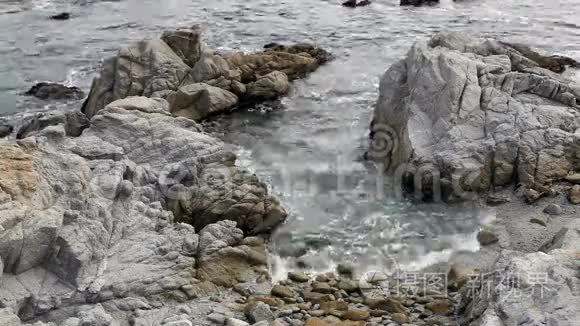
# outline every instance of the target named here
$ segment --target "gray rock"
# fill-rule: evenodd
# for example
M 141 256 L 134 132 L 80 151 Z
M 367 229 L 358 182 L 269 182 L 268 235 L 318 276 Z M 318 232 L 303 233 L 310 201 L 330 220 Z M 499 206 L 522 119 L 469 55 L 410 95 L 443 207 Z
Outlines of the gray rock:
M 11 134 L 12 134 L 14 128 L 12 126 L 8 125 L 0 125 L 0 138 L 3 138 L 8 136 Z
M 238 101 L 238 97 L 234 94 L 226 90 L 203 83 L 197 83 L 181 87 L 175 92 L 168 96 L 168 100 L 170 104 L 170 111 L 175 115 L 185 117 L 194 120 L 199 120 L 218 113 L 222 113 L 236 105 Z
M 121 324 L 160 324 L 169 317 L 182 315 L 179 303 L 217 294 L 219 290 L 211 275 L 233 282 L 243 279 L 253 280 L 268 273 L 264 243 L 251 238 L 243 242 L 244 231 L 251 233 L 269 232 L 286 214 L 257 177 L 236 168 L 234 155 L 226 151 L 220 141 L 202 132 L 193 120 L 169 115 L 166 100 L 137 97 L 130 97 L 109 104 L 92 118 L 90 126 L 77 137 L 68 137 L 59 124 L 35 131 L 21 141 L 0 141 L 0 240 L 0 258 L 3 265 L 0 286 L 0 306 L 16 311 L 24 321 L 41 316 L 46 321 L 78 320 L 90 325 L 107 325 L 110 315 Z M 147 298 L 173 298 L 159 308 Z M 233 178 L 215 178 L 219 173 L 227 173 Z M 206 314 L 197 318 L 206 320 Z
M 67 136 L 73 137 L 77 137 L 81 135 L 83 130 L 87 128 L 90 123 L 86 116 L 83 113 L 74 111 L 76 112 L 45 112 L 37 114 L 23 124 L 17 133 L 16 138 L 21 139 L 28 137 L 50 126 L 62 125 Z
M 558 216 L 556 215 L 561 215 L 563 212 L 562 208 L 559 205 L 555 204 L 550 204 L 544 208 L 543 212 L 549 215 Z
M 247 96 L 254 98 L 261 99 L 273 99 L 278 97 L 287 93 L 290 87 L 287 75 L 282 72 L 278 71 L 274 71 L 261 77 L 254 82 L 249 87 L 247 91 Z
M 371 133 L 372 139 L 368 157 L 384 164 L 389 171 L 399 176 L 408 172 L 418 180 L 425 196 L 435 199 L 443 197 L 445 183 L 452 186 L 452 198 L 457 199 L 473 199 L 477 191 L 486 191 L 492 186 L 504 186 L 517 181 L 544 194 L 552 182 L 565 178 L 576 164 L 570 153 L 577 153 L 579 147 L 574 142 L 574 132 L 580 127 L 579 94 L 572 82 L 545 69 L 509 44 L 490 39 L 476 38 L 463 33 L 438 33 L 428 43 L 418 42 L 408 52 L 406 58 L 394 64 L 381 79 L 380 93 L 373 120 Z M 426 172 L 437 171 L 440 180 L 425 177 Z
M 84 92 L 77 87 L 71 87 L 56 83 L 46 82 L 42 82 L 32 86 L 24 95 L 37 97 L 37 98 L 45 100 L 53 100 L 74 99 L 78 100 L 84 98 Z
M 213 313 L 209 315 L 208 314 L 207 319 L 210 321 L 219 325 L 224 325 L 226 317 L 222 314 L 217 313 Z
M 269 305 L 266 304 L 260 301 L 259 301 L 247 312 L 247 316 L 251 322 L 256 323 L 264 321 L 274 321 L 275 317 L 270 308 Z
M 228 326 L 249 326 L 250 324 L 246 322 L 242 321 L 238 319 L 232 318 L 228 318 L 226 321 L 225 325 Z
M 94 80 L 88 97 L 82 107 L 82 111 L 87 117 L 91 118 L 111 102 L 131 96 L 144 96 L 148 97 L 161 96 L 169 91 L 174 91 L 189 80 L 189 73 L 191 69 L 163 40 L 146 40 L 138 42 L 120 50 L 116 57 L 111 58 L 105 61 L 100 76 Z
M 192 27 L 184 28 L 180 28 L 176 30 L 166 31 L 162 34 L 161 38 L 185 63 L 191 67 L 195 65 L 200 58 L 202 53 L 201 34 L 201 30 L 197 25 Z

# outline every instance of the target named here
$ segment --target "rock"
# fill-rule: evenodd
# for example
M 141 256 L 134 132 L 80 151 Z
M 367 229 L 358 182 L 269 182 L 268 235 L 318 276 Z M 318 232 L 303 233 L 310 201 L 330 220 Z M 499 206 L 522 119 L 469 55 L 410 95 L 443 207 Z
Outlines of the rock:
M 354 292 L 360 290 L 359 283 L 358 281 L 350 280 L 342 280 L 337 284 L 338 288 L 347 292 L 348 293 Z
M 493 231 L 484 229 L 478 233 L 477 238 L 478 242 L 483 246 L 487 246 L 495 243 L 499 241 L 498 237 L 497 237 Z
M 511 201 L 511 197 L 507 196 L 496 195 L 494 194 L 489 194 L 487 198 L 487 204 L 491 206 L 498 206 L 503 204 L 508 203 Z
M 307 54 L 311 57 L 315 59 L 318 65 L 321 65 L 333 59 L 333 55 L 321 48 L 311 44 L 307 43 L 300 43 L 289 46 L 276 43 L 270 43 L 264 46 L 267 52 L 282 52 L 286 53 L 302 55 Z
M 53 20 L 66 20 L 70 19 L 70 13 L 66 12 L 63 12 L 58 14 L 50 16 L 49 18 Z
M 246 322 L 233 318 L 227 318 L 226 321 L 225 325 L 228 326 L 250 326 L 250 324 Z
M 77 100 L 84 98 L 84 92 L 75 86 L 71 87 L 56 83 L 48 82 L 41 82 L 32 86 L 24 95 L 37 97 L 37 98 L 45 100 L 62 100 L 66 99 Z
M 450 184 L 453 192 L 446 200 L 471 200 L 477 198 L 477 193 L 487 191 L 493 186 L 507 186 L 517 181 L 527 189 L 533 190 L 527 201 L 533 202 L 555 182 L 564 178 L 574 169 L 575 161 L 569 153 L 576 153 L 574 138 L 575 128 L 564 127 L 560 122 L 566 120 L 575 125 L 580 124 L 580 113 L 577 109 L 580 93 L 572 82 L 544 68 L 526 53 L 520 52 L 518 47 L 492 39 L 479 38 L 456 32 L 437 33 L 429 42 L 417 42 L 408 52 L 406 58 L 391 66 L 381 80 L 380 93 L 371 128 L 371 145 L 366 157 L 384 164 L 389 173 L 410 163 L 406 168 L 407 174 L 418 178 L 421 189 L 412 189 L 422 194 L 424 199 L 443 199 L 444 186 Z M 433 170 L 439 172 L 437 181 L 423 174 Z
M 0 138 L 3 138 L 8 136 L 12 134 L 14 128 L 12 126 L 8 125 L 0 125 Z
M 41 319 L 47 323 L 72 325 L 163 325 L 165 321 L 191 320 L 194 325 L 207 323 L 206 314 L 188 313 L 180 303 L 192 301 L 201 310 L 227 304 L 193 299 L 215 297 L 227 286 L 247 280 L 255 284 L 258 278 L 267 279 L 267 259 L 264 241 L 246 235 L 269 232 L 275 225 L 270 223 L 280 217 L 281 207 L 257 177 L 236 167 L 234 155 L 227 151 L 222 142 L 204 133 L 194 121 L 169 115 L 166 100 L 140 97 L 129 97 L 109 104 L 94 115 L 86 129 L 76 137 L 66 135 L 68 119 L 59 117 L 59 124 L 32 128 L 22 140 L 0 140 L 0 256 L 3 265 L 0 286 L 0 307 L 8 307 L 24 320 Z M 232 179 L 217 177 L 226 174 Z
M 461 316 L 460 324 L 496 325 L 500 323 L 504 325 L 535 325 L 542 320 L 549 320 L 556 325 L 575 325 L 578 318 L 577 306 L 574 291 L 566 284 L 578 284 L 579 279 L 572 262 L 574 254 L 569 250 L 578 250 L 578 239 L 569 242 L 564 240 L 564 245 L 548 254 L 540 252 L 530 253 L 524 253 L 507 250 L 502 251 L 490 270 L 497 271 L 484 282 L 490 282 L 480 295 L 467 295 L 462 298 L 461 307 L 465 307 L 465 312 Z M 519 293 L 517 298 L 512 296 L 516 289 Z M 547 295 L 550 291 L 549 300 L 542 301 Z M 466 286 L 463 291 L 464 296 L 468 290 Z M 510 282 L 506 280 L 505 275 L 509 275 Z M 546 284 L 550 284 L 548 291 Z
M 450 304 L 448 300 L 444 299 L 440 299 L 426 304 L 425 307 L 432 311 L 434 313 L 440 315 L 448 315 L 452 313 L 453 312 L 453 308 Z
M 22 324 L 20 318 L 9 308 L 0 308 L 0 325 L 7 326 L 21 326 Z
M 416 6 L 420 6 L 425 4 L 427 5 L 431 5 L 437 3 L 439 3 L 439 0 L 401 0 L 400 3 L 401 6 L 411 6 L 409 5 Z
M 531 204 L 535 202 L 541 198 L 542 194 L 541 194 L 537 191 L 533 189 L 527 189 L 524 194 L 525 201 L 529 204 Z
M 406 314 L 402 313 L 393 313 L 389 316 L 391 316 L 392 320 L 401 324 L 409 323 L 410 321 L 409 317 Z
M 175 92 L 168 96 L 168 100 L 170 104 L 170 111 L 175 115 L 185 117 L 194 120 L 199 120 L 218 113 L 222 113 L 236 105 L 238 101 L 238 97 L 234 94 L 230 92 L 217 87 L 212 86 L 202 83 L 197 83 L 181 87 Z
M 289 287 L 280 285 L 276 285 L 272 288 L 271 293 L 272 295 L 284 298 L 293 298 L 297 296 L 297 295 L 294 290 L 293 290 Z
M 95 114 L 113 101 L 132 96 L 159 97 L 166 96 L 168 92 L 175 91 L 183 84 L 187 84 L 190 79 L 189 74 L 191 69 L 163 40 L 146 40 L 138 42 L 121 49 L 116 56 L 105 61 L 100 76 L 94 79 L 88 97 L 82 106 L 82 111 L 88 118 L 92 118 Z
M 329 294 L 333 293 L 337 290 L 333 288 L 327 283 L 319 282 L 313 282 L 312 285 L 312 291 L 322 293 Z
M 292 280 L 292 281 L 301 283 L 308 282 L 310 279 L 310 277 L 306 274 L 303 272 L 289 272 L 288 275 L 288 279 Z
M 393 298 L 365 298 L 365 304 L 372 309 L 377 309 L 386 311 L 390 313 L 396 313 L 407 314 L 407 308 L 399 301 Z
M 366 310 L 362 309 L 349 309 L 349 310 L 345 312 L 342 314 L 342 318 L 354 321 L 361 321 L 366 320 L 370 317 L 370 313 Z
M 565 181 L 575 184 L 580 184 L 580 173 L 576 173 L 576 174 L 569 175 L 564 178 Z
M 357 7 L 367 6 L 371 4 L 372 2 L 369 0 L 365 0 L 361 1 L 357 3 Z
M 51 126 L 63 125 L 64 131 L 66 136 L 77 137 L 81 135 L 83 130 L 89 127 L 90 123 L 86 116 L 80 112 L 74 111 L 72 112 L 43 112 L 37 114 L 23 124 L 16 134 L 16 139 L 22 139 L 30 136 Z
M 550 204 L 544 208 L 543 212 L 549 215 L 555 216 L 560 215 L 564 212 L 563 211 L 562 209 L 559 205 L 555 204 Z
M 274 321 L 275 317 L 270 309 L 269 305 L 258 301 L 250 307 L 247 311 L 247 316 L 251 322 L 256 323 L 263 321 Z
M 356 7 L 357 1 L 355 0 L 348 0 L 344 2 L 343 1 L 342 6 L 347 7 L 353 8 Z
M 340 263 L 342 264 L 338 264 L 336 270 L 339 275 L 343 275 L 343 276 L 352 278 L 354 274 L 354 266 L 350 264 L 348 264 Z
M 197 25 L 192 27 L 184 28 L 175 29 L 177 30 L 166 31 L 162 34 L 161 38 L 173 51 L 176 54 L 182 59 L 184 63 L 192 67 L 196 64 L 201 57 L 202 53 L 201 36 L 201 31 Z
M 302 297 L 303 297 L 305 301 L 311 302 L 315 304 L 320 304 L 324 302 L 334 301 L 335 297 L 331 294 L 325 294 L 314 292 L 312 292 L 306 291 L 302 293 Z
M 572 187 L 569 194 L 569 200 L 572 204 L 576 205 L 580 204 L 580 185 L 576 185 Z
M 225 323 L 226 317 L 222 314 L 216 313 L 212 313 L 207 316 L 207 318 L 208 320 L 219 325 L 224 325 Z
M 249 87 L 247 91 L 247 96 L 258 99 L 273 99 L 283 95 L 287 94 L 289 88 L 289 84 L 288 77 L 283 73 L 278 71 L 274 71 L 270 73 L 259 78 L 253 83 Z
M 455 263 L 451 265 L 451 266 L 448 272 L 447 277 L 448 287 L 453 290 L 457 290 L 461 288 L 469 282 L 472 276 L 476 275 L 474 270 L 467 267 L 459 263 Z M 428 298 L 425 303 L 430 302 L 432 298 L 428 297 L 424 298 Z

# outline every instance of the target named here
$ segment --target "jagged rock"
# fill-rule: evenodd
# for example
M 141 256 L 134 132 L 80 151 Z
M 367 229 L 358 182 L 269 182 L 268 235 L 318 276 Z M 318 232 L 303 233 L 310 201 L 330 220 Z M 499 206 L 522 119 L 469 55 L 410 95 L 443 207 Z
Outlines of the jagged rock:
M 12 134 L 14 128 L 12 126 L 8 125 L 0 125 L 0 138 L 3 138 L 8 136 L 11 134 Z
M 251 322 L 256 323 L 264 321 L 272 321 L 276 318 L 268 305 L 259 301 L 251 305 L 246 309 L 247 313 L 246 314 L 248 318 Z
M 18 139 L 22 139 L 27 137 L 50 126 L 55 126 L 61 124 L 64 126 L 64 131 L 67 136 L 76 137 L 80 136 L 83 130 L 89 126 L 89 121 L 83 113 L 74 111 L 72 112 L 44 112 L 36 115 L 22 126 L 18 131 L 16 137 Z
M 0 308 L 0 325 L 7 326 L 20 326 L 21 324 L 20 318 L 9 308 Z
M 579 89 L 571 82 L 542 67 L 512 46 L 490 39 L 476 38 L 460 33 L 438 33 L 428 42 L 418 42 L 411 49 L 404 60 L 394 64 L 381 79 L 380 94 L 373 120 L 371 148 L 366 156 L 385 164 L 387 170 L 398 175 L 411 174 L 418 180 L 426 197 L 439 198 L 444 184 L 451 184 L 455 199 L 472 199 L 475 191 L 486 191 L 492 186 L 504 186 L 516 181 L 540 193 L 545 193 L 551 183 L 566 177 L 569 171 L 578 169 L 576 158 L 580 150 L 580 138 L 574 134 L 580 126 Z M 425 178 L 433 174 L 438 178 Z
M 84 98 L 84 92 L 77 87 L 71 87 L 56 83 L 46 82 L 42 82 L 34 85 L 26 92 L 25 91 L 24 95 L 37 97 L 37 98 L 45 100 L 53 100 L 74 99 L 78 100 Z
M 283 72 L 275 71 L 261 77 L 249 86 L 247 91 L 247 95 L 253 98 L 262 99 L 273 99 L 286 94 L 288 91 L 290 86 L 289 84 L 288 77 Z
M 175 302 L 185 302 L 199 296 L 209 296 L 218 293 L 219 287 L 209 280 L 239 280 L 248 275 L 254 277 L 267 274 L 264 242 L 251 238 L 243 240 L 243 229 L 250 233 L 268 232 L 286 213 L 256 177 L 235 167 L 235 155 L 226 151 L 220 141 L 205 134 L 193 120 L 170 116 L 166 100 L 140 97 L 130 97 L 111 103 L 92 117 L 89 127 L 77 137 L 67 137 L 62 123 L 32 132 L 25 140 L 0 142 L 0 258 L 4 267 L 0 285 L 0 306 L 12 309 L 24 320 L 41 317 L 49 321 L 69 318 L 68 322 L 87 320 L 87 325 L 107 323 L 108 314 L 124 325 L 133 317 L 136 325 L 147 322 L 159 325 L 166 318 L 178 315 Z M 163 298 L 165 313 L 152 309 L 146 298 Z M 225 171 L 236 177 L 235 181 L 217 178 L 218 172 Z M 200 208 L 192 215 L 186 215 L 184 208 Z M 185 216 L 197 227 L 179 222 Z M 133 309 L 144 309 L 142 314 L 133 315 Z M 102 301 L 102 309 L 94 305 Z
M 131 96 L 162 97 L 170 91 L 176 91 L 182 84 L 187 84 L 190 79 L 189 74 L 191 68 L 163 41 L 159 39 L 141 41 L 120 50 L 116 57 L 105 60 L 100 76 L 94 79 L 89 95 L 82 107 L 82 111 L 88 118 L 92 118 L 96 113 L 113 101 Z
M 185 117 L 194 120 L 199 120 L 211 115 L 224 112 L 236 105 L 238 101 L 238 97 L 234 94 L 226 90 L 203 83 L 196 83 L 181 87 L 167 97 L 170 104 L 170 111 L 175 115 Z
M 302 55 L 307 54 L 312 58 L 316 59 L 318 65 L 321 65 L 333 59 L 332 54 L 325 50 L 317 46 L 307 43 L 301 43 L 295 44 L 290 46 L 277 43 L 270 43 L 264 46 L 267 52 L 273 51 L 274 52 L 283 52 L 293 54 L 297 54 Z
M 166 31 L 162 34 L 161 38 L 185 63 L 191 67 L 195 65 L 200 58 L 202 53 L 201 35 L 201 31 L 197 25 L 192 27 L 184 28 L 175 29 L 177 30 Z

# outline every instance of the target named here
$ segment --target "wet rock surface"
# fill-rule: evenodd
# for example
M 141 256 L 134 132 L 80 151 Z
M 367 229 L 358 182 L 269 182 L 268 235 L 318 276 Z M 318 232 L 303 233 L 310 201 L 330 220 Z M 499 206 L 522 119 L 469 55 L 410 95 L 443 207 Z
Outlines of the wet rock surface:
M 274 99 L 286 94 L 289 89 L 289 81 L 304 77 L 332 58 L 325 50 L 309 44 L 299 44 L 288 46 L 275 43 L 268 44 L 262 52 L 252 53 L 235 52 L 221 53 L 204 49 L 201 43 L 201 32 L 199 28 L 193 27 L 164 32 L 161 39 L 145 40 L 121 49 L 117 56 L 106 61 L 100 76 L 94 80 L 91 91 L 81 110 L 90 118 L 112 101 L 131 96 L 160 97 L 169 100 L 169 111 L 177 115 L 199 120 L 215 114 L 227 112 L 237 105 L 251 105 L 264 100 Z
M 112 103 L 92 117 L 90 125 L 72 137 L 68 135 L 70 119 L 59 117 L 49 123 L 37 122 L 17 141 L 0 142 L 0 257 L 3 264 L 0 288 L 0 305 L 4 307 L 0 319 L 16 323 L 42 320 L 52 325 L 110 325 L 111 321 L 160 324 L 182 320 L 194 320 L 202 317 L 186 313 L 189 308 L 181 304 L 197 298 L 195 312 L 204 315 L 211 305 L 202 298 L 219 294 L 223 287 L 264 278 L 267 264 L 264 241 L 247 235 L 266 233 L 283 220 L 287 214 L 256 177 L 234 166 L 235 156 L 225 150 L 221 142 L 205 134 L 193 120 L 170 116 L 166 100 L 132 97 Z
M 426 43 L 420 42 L 414 45 L 405 59 L 393 65 L 381 79 L 380 96 L 373 120 L 370 157 L 384 164 L 392 171 L 408 163 L 409 173 L 419 179 L 426 197 L 473 199 L 473 193 L 518 183 L 529 189 L 528 201 L 533 202 L 543 196 L 549 196 L 549 187 L 578 169 L 580 117 L 579 103 L 580 91 L 578 84 L 546 68 L 542 59 L 548 58 L 496 40 L 473 37 L 465 33 L 439 33 Z M 416 171 L 428 171 L 437 170 L 439 181 L 424 175 L 417 175 Z M 437 183 L 437 194 L 427 185 Z M 453 185 L 448 192 L 442 185 Z
M 84 98 L 85 95 L 84 92 L 77 87 L 72 86 L 66 86 L 61 84 L 49 82 L 41 82 L 31 87 L 24 95 L 36 97 L 43 100 L 55 100 L 76 99 L 76 100 Z

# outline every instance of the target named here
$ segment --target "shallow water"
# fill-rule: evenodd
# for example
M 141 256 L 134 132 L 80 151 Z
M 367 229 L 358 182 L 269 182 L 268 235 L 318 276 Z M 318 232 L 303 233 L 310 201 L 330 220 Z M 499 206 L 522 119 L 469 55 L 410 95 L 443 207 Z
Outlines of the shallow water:
M 240 157 L 240 163 L 266 179 L 292 214 L 274 237 L 273 246 L 276 267 L 306 266 L 323 269 L 338 261 L 352 261 L 362 268 L 389 266 L 395 261 L 408 268 L 415 268 L 445 258 L 455 250 L 475 250 L 477 246 L 474 235 L 479 223 L 493 217 L 493 212 L 482 212 L 473 207 L 417 206 L 389 194 L 391 186 L 382 187 L 383 181 L 373 168 L 360 159 L 367 143 L 367 132 L 373 105 L 377 97 L 378 77 L 395 61 L 402 57 L 412 43 L 442 30 L 463 30 L 527 44 L 580 59 L 580 0 L 544 1 L 509 1 L 489 0 L 454 2 L 444 0 L 435 7 L 400 8 L 397 0 L 376 1 L 369 7 L 351 9 L 340 7 L 340 0 L 252 0 L 248 1 L 146 0 L 99 1 L 95 0 L 57 1 L 26 0 L 0 2 L 0 114 L 25 115 L 33 111 L 80 108 L 80 102 L 48 103 L 17 95 L 37 81 L 51 80 L 75 85 L 88 90 L 103 58 L 113 55 L 118 47 L 138 39 L 158 36 L 163 29 L 198 23 L 204 29 L 206 41 L 210 48 L 254 50 L 269 42 L 314 42 L 336 54 L 336 60 L 321 68 L 309 77 L 294 84 L 292 94 L 282 100 L 283 108 L 275 110 L 261 108 L 220 117 L 208 124 L 208 129 L 230 144 Z M 63 11 L 70 11 L 73 17 L 67 21 L 52 21 L 46 17 Z

